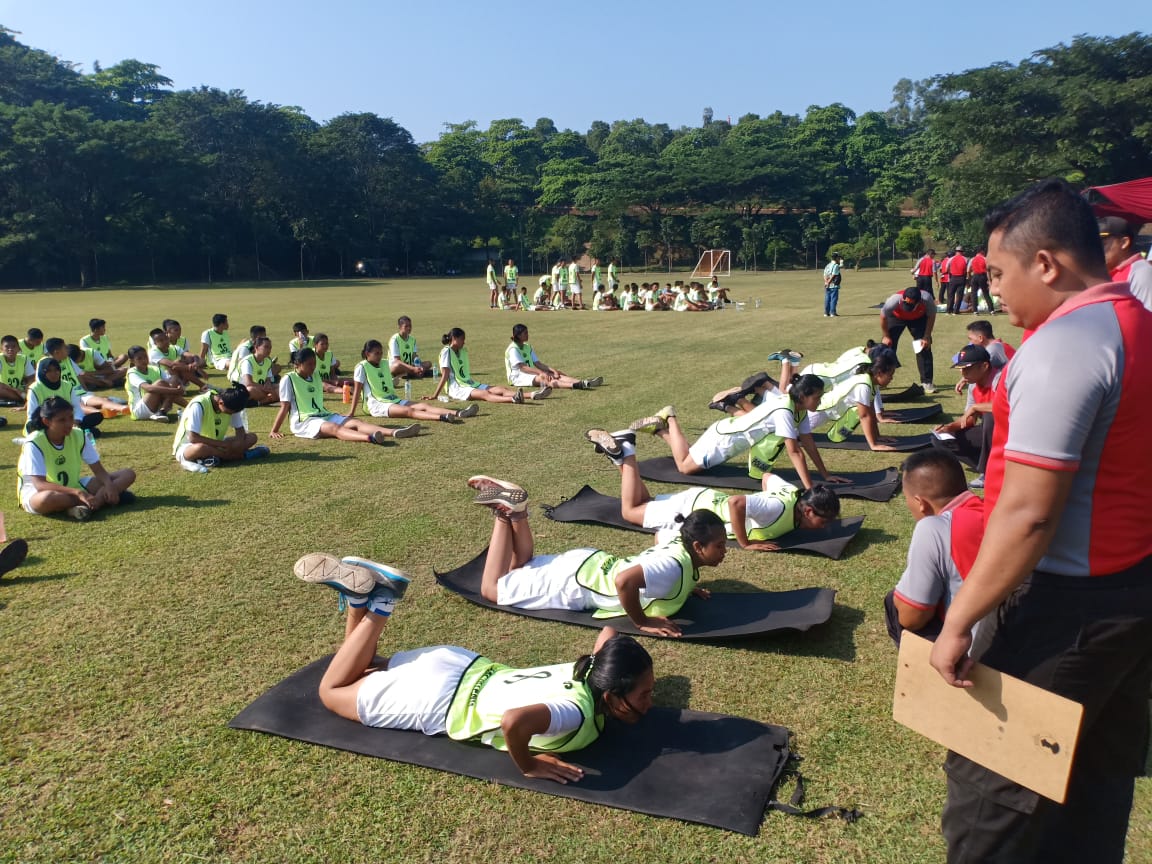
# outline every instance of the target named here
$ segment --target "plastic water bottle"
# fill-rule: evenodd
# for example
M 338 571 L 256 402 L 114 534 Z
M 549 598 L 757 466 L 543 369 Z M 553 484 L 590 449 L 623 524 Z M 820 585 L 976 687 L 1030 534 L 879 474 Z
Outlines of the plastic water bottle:
M 404 382 L 404 390 L 405 400 L 412 400 L 412 384 L 411 380 L 406 378 Z
M 351 383 L 344 382 L 342 389 L 342 402 L 345 404 L 351 404 L 352 388 Z

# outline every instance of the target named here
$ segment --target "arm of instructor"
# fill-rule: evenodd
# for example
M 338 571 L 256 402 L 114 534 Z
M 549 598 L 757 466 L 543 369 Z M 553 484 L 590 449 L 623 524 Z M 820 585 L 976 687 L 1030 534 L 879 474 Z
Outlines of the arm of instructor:
M 950 605 L 940 634 L 931 653 L 930 663 L 948 683 L 960 687 L 973 686 L 967 676 L 973 662 L 967 655 L 972 643 L 972 627 L 994 609 L 1028 576 L 1047 550 L 1057 528 L 1075 476 L 1074 470 L 1056 471 L 1009 461 L 1005 465 L 1002 492 L 988 521 L 978 555 L 970 573 Z

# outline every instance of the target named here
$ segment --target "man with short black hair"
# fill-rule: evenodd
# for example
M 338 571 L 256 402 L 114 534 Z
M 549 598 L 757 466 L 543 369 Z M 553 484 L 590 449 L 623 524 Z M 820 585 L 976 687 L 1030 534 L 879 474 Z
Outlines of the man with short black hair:
M 900 293 L 894 294 L 883 304 L 880 314 L 881 331 L 883 335 L 882 342 L 896 353 L 901 335 L 908 328 L 913 338 L 919 342 L 916 359 L 924 392 L 930 394 L 935 392 L 933 381 L 932 331 L 935 323 L 936 313 L 935 301 L 930 291 L 923 291 L 911 286 Z
M 1032 332 L 1007 367 L 993 398 L 994 432 L 986 485 L 986 530 L 979 554 L 953 601 L 932 651 L 931 664 L 952 686 L 970 686 L 972 627 L 998 608 L 997 626 L 981 662 L 1082 704 L 1084 714 L 1064 804 L 1057 804 L 957 754 L 947 756 L 948 796 L 941 823 L 951 862 L 1122 862 L 1136 775 L 1143 773 L 1149 730 L 1148 697 L 1152 675 L 1152 463 L 1144 446 L 1152 420 L 1152 316 L 1121 283 L 1110 283 L 1095 216 L 1078 192 L 1062 180 L 1047 180 L 996 208 L 986 219 L 991 286 L 1013 324 Z

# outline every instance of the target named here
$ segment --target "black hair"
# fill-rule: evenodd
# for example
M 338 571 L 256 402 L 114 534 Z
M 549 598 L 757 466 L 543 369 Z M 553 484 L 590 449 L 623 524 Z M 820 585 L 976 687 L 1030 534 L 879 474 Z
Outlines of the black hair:
M 259 346 L 263 344 L 272 345 L 272 340 L 266 335 L 260 335 L 252 338 L 252 350 L 254 351 Z
M 300 332 L 308 329 L 307 325 L 303 322 L 298 321 L 292 325 L 292 329 L 294 333 Z
M 250 325 L 249 332 L 250 339 L 253 339 L 257 336 L 262 335 L 266 335 L 268 329 L 263 325 Z
M 309 347 L 303 347 L 291 353 L 291 362 L 295 365 L 300 365 L 315 357 L 315 351 Z
M 397 320 L 397 327 L 401 326 L 405 323 L 411 324 L 412 322 L 411 318 L 406 315 L 401 315 Z
M 44 342 L 45 353 L 49 355 L 53 354 L 66 346 L 65 340 L 59 337 L 51 337 Z
M 578 659 L 573 667 L 573 678 L 588 685 L 598 710 L 603 711 L 603 697 L 606 692 L 626 699 L 628 693 L 635 688 L 639 681 L 653 666 L 652 658 L 644 647 L 631 636 L 618 634 L 609 639 L 594 655 L 585 655 Z
M 328 342 L 330 342 L 329 338 L 327 334 L 323 332 L 319 332 L 312 336 L 313 344 L 314 344 L 322 340 Z
M 993 329 L 991 322 L 984 319 L 979 319 L 968 324 L 966 328 L 967 332 L 977 333 L 985 337 L 990 339 L 994 338 Z
M 165 330 L 161 328 L 153 328 L 149 333 L 150 338 L 154 340 L 158 337 L 165 336 L 167 335 Z
M 4 335 L 0 340 L 0 344 L 18 344 L 19 340 L 13 335 Z
M 716 539 L 716 531 L 726 534 L 723 520 L 711 510 L 695 509 L 680 521 L 680 517 L 676 517 L 680 524 L 680 537 L 686 548 L 691 549 L 694 542 L 705 545 Z
M 907 458 L 901 467 L 905 486 L 909 486 L 909 480 L 913 477 L 912 483 L 923 490 L 924 497 L 936 500 L 951 499 L 965 492 L 968 488 L 962 465 L 954 455 L 942 449 L 933 448 L 914 453 Z
M 36 376 L 38 380 L 43 380 L 45 371 L 53 368 L 60 374 L 61 368 L 59 361 L 50 356 L 46 356 L 40 360 L 37 367 Z
M 91 332 L 98 328 L 106 325 L 106 320 L 97 318 L 93 318 L 89 320 L 89 328 Z
M 512 340 L 517 341 L 525 335 L 528 331 L 528 326 L 522 323 L 517 323 L 512 330 Z
M 1054 178 L 1038 182 L 1018 195 L 996 206 L 984 219 L 986 233 L 1002 232 L 1001 246 L 1021 258 L 1029 258 L 1042 249 L 1062 250 L 1070 254 L 1081 268 L 1098 271 L 1105 270 L 1105 260 L 1097 219 L 1088 203 L 1072 186 L 1062 179 Z
M 217 313 L 212 316 L 212 323 L 213 327 L 219 326 L 228 322 L 228 315 L 221 313 Z
M 874 350 L 870 355 L 872 359 L 870 372 L 873 374 L 884 374 L 895 371 L 898 365 L 897 353 L 887 346 L 881 346 L 879 350 Z
M 442 344 L 447 345 L 454 339 L 465 338 L 466 335 L 464 330 L 455 326 L 447 333 L 443 334 L 442 339 Z
M 788 394 L 794 403 L 798 403 L 803 399 L 824 391 L 825 387 L 823 379 L 813 374 L 802 374 L 793 379 L 788 389 Z
M 233 385 L 222 391 L 218 391 L 216 395 L 228 411 L 232 413 L 238 413 L 246 408 L 249 402 L 250 396 L 246 388 L 242 385 Z
M 935 249 L 931 249 L 927 250 L 927 255 L 934 256 L 936 252 L 936 250 Z
M 370 339 L 364 343 L 361 353 L 362 359 L 367 359 L 367 355 L 372 352 L 378 350 L 383 351 L 383 345 L 378 339 Z
M 28 339 L 43 339 L 44 337 L 43 331 L 40 328 L 32 327 L 27 330 L 26 337 Z
M 137 355 L 141 353 L 146 353 L 146 349 L 142 346 L 138 345 L 134 345 L 128 348 L 126 353 L 129 360 L 134 360 Z
M 68 343 L 67 348 L 69 358 L 75 362 L 78 362 L 84 355 L 84 351 L 76 344 Z
M 815 484 L 800 494 L 797 500 L 797 505 L 808 505 L 816 516 L 826 519 L 834 519 L 839 517 L 841 509 L 841 503 L 838 495 L 830 486 L 823 484 Z
M 52 396 L 39 405 L 34 415 L 30 420 L 28 425 L 31 431 L 45 428 L 48 421 L 65 412 L 72 414 L 73 407 L 70 401 L 59 396 Z
M 179 328 L 180 324 L 178 320 L 172 319 L 163 319 L 161 326 L 165 331 L 171 327 L 175 326 Z

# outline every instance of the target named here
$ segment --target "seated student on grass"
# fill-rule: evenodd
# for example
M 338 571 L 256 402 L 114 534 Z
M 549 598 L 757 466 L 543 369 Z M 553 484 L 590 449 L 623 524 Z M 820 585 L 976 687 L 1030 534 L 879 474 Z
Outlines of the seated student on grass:
M 593 743 L 604 731 L 606 715 L 629 725 L 638 722 L 653 704 L 654 679 L 651 656 L 637 641 L 606 626 L 598 635 L 591 654 L 569 663 L 519 669 L 499 664 L 465 648 L 444 645 L 400 651 L 379 662 L 381 633 L 408 585 L 407 575 L 371 562 L 345 563 L 325 555 L 305 555 L 294 568 L 298 578 L 336 588 L 349 604 L 345 639 L 322 676 L 318 694 L 322 703 L 335 714 L 370 727 L 406 730 L 481 744 L 506 751 L 524 776 L 564 783 L 581 781 L 584 771 L 554 755 L 581 750 Z
M 859 428 L 872 451 L 891 451 L 896 439 L 880 436 L 878 424 L 883 420 L 883 403 L 880 391 L 891 383 L 898 364 L 895 352 L 883 346 L 876 346 L 870 353 L 860 348 L 842 355 L 839 365 L 813 364 L 805 368 L 803 374 L 818 374 L 825 383 L 825 390 L 817 410 L 810 413 L 809 420 L 813 429 L 830 420 L 833 424 L 826 434 L 830 441 L 841 442 Z M 787 389 L 794 375 L 794 366 L 788 357 L 782 361 L 780 388 Z M 825 377 L 824 371 L 830 372 L 833 377 Z
M 620 296 L 620 308 L 624 311 L 644 311 L 644 302 L 640 299 L 636 283 L 632 283 L 625 287 Z
M 366 342 L 361 352 L 362 360 L 354 369 L 351 403 L 346 416 L 353 417 L 362 397 L 366 409 L 371 416 L 383 418 L 407 418 L 456 424 L 478 413 L 478 406 L 474 403 L 456 411 L 423 401 L 419 402 L 399 398 L 394 390 L 392 370 L 383 366 L 383 345 L 375 339 Z
M 174 319 L 164 319 L 161 325 L 168 337 L 170 344 L 180 352 L 180 360 L 194 365 L 201 376 L 207 367 L 204 358 L 189 349 L 188 340 L 182 334 L 182 328 L 179 322 Z
M 68 346 L 62 338 L 52 337 L 45 342 L 47 356 L 57 361 L 61 379 L 69 384 L 75 392 L 85 413 L 98 414 L 109 417 L 129 414 L 128 406 L 121 400 L 110 397 L 98 396 L 87 391 L 81 383 L 81 371 L 75 362 L 71 359 Z
M 316 373 L 315 352 L 310 348 L 302 348 L 293 355 L 294 370 L 284 375 L 279 384 L 280 407 L 269 434 L 272 439 L 284 438 L 280 430 L 285 419 L 289 419 L 292 434 L 301 438 L 334 438 L 383 445 L 390 438 L 405 438 L 417 436 L 421 428 L 417 423 L 397 429 L 386 429 L 377 425 L 329 411 L 324 405 L 322 383 Z
M 37 427 L 33 419 L 37 417 L 38 408 L 50 398 L 58 397 L 72 405 L 74 422 L 83 429 L 92 429 L 101 423 L 104 418 L 101 412 L 88 413 L 80 401 L 81 393 L 68 381 L 63 378 L 60 363 L 52 357 L 45 357 L 38 364 L 34 381 L 27 390 L 25 406 L 27 414 L 25 434 L 30 435 Z
M 713 275 L 707 287 L 707 291 L 710 302 L 715 306 L 731 303 L 727 289 L 720 286 L 717 276 Z
M 289 353 L 290 355 L 303 348 L 314 348 L 314 340 L 310 335 L 310 331 L 307 325 L 303 322 L 296 322 L 292 325 L 293 337 L 289 343 Z
M 258 406 L 268 406 L 279 402 L 279 390 L 274 381 L 273 362 L 271 358 L 272 342 L 268 336 L 262 335 L 254 338 L 251 351 L 239 364 L 236 370 L 237 383 L 248 392 L 250 400 Z
M 127 353 L 130 363 L 125 384 L 131 419 L 169 422 L 168 414 L 176 405 L 183 406 L 187 404 L 183 385 L 165 376 L 162 368 L 149 364 L 148 351 L 141 346 L 132 346 Z
M 172 452 L 181 468 L 197 473 L 205 473 L 225 462 L 269 456 L 270 448 L 258 444 L 258 436 L 246 429 L 244 411 L 250 398 L 245 387 L 235 385 L 221 391 L 210 391 L 192 398 L 182 413 L 174 437 Z
M 982 347 L 988 352 L 992 366 L 998 369 L 1003 369 L 1015 353 L 1015 348 L 994 335 L 992 323 L 987 320 L 981 319 L 971 322 L 966 329 L 968 343 Z M 955 392 L 962 393 L 969 383 L 962 376 L 955 386 Z
M 681 636 L 680 627 L 670 620 L 693 593 L 706 600 L 711 593 L 697 586 L 702 566 L 718 566 L 725 558 L 727 537 L 722 520 L 713 511 L 697 510 L 684 520 L 674 538 L 625 558 L 592 548 L 577 548 L 557 555 L 535 556 L 532 531 L 528 522 L 527 493 L 519 485 L 480 475 L 470 478 L 467 485 L 479 491 L 474 503 L 492 508 L 495 519 L 481 583 L 482 597 L 499 605 L 525 609 L 595 610 L 594 618 L 628 617 L 642 632 L 663 636 Z
M 227 372 L 232 354 L 231 342 L 228 332 L 229 325 L 228 316 L 222 313 L 212 315 L 212 326 L 204 331 L 201 336 L 200 358 L 207 365 L 218 371 Z
M 906 568 L 895 588 L 883 599 L 889 635 L 898 645 L 903 631 L 909 630 L 927 638 L 936 638 L 947 609 L 975 560 L 984 534 L 984 501 L 967 490 L 961 464 L 947 452 L 927 450 L 910 455 L 903 465 L 902 476 L 905 502 L 916 523 L 908 551 Z
M 325 393 L 342 393 L 343 383 L 339 377 L 341 367 L 340 362 L 330 350 L 329 337 L 324 333 L 317 333 L 313 340 L 313 349 L 316 355 L 316 375 L 322 380 Z
M 32 327 L 26 331 L 26 337 L 19 340 L 19 350 L 35 367 L 45 355 L 44 338 L 43 332 L 40 328 Z
M 52 396 L 40 405 L 34 423 L 37 427 L 23 444 L 17 468 L 19 500 L 24 510 L 32 514 L 45 515 L 66 511 L 74 520 L 82 521 L 101 508 L 130 503 L 135 497 L 126 492 L 136 478 L 134 471 L 124 468 L 109 473 L 101 463 L 94 444 L 85 431 L 75 426 L 73 405 L 63 398 Z M 93 477 L 82 477 L 85 464 L 91 469 Z
M 1004 371 L 1003 367 L 993 365 L 989 352 L 981 346 L 968 345 L 956 355 L 952 368 L 958 368 L 969 387 L 965 412 L 956 420 L 935 427 L 932 442 L 934 447 L 947 451 L 967 460 L 974 466 L 979 476 L 971 482 L 971 488 L 984 488 L 984 473 L 992 447 L 994 421 L 992 404 L 996 388 Z
M 0 399 L 12 406 L 21 406 L 25 404 L 28 386 L 34 381 L 35 373 L 33 365 L 19 350 L 19 341 L 14 335 L 4 335 L 0 341 Z
M 116 369 L 123 367 L 128 363 L 127 353 L 116 355 L 111 346 L 109 337 L 107 335 L 105 319 L 93 318 L 89 320 L 89 333 L 79 339 L 78 345 L 86 351 L 92 351 L 97 352 L 101 355 Z
M 114 389 L 123 385 L 126 374 L 125 370 L 116 368 L 98 351 L 94 349 L 87 350 L 75 344 L 68 344 L 67 349 L 68 356 L 79 370 L 79 382 L 86 390 L 101 389 Z
M 399 317 L 397 321 L 398 330 L 390 339 L 388 345 L 389 370 L 393 376 L 414 379 L 433 377 L 432 363 L 421 359 L 415 337 L 412 333 L 412 319 L 405 315 Z
M 541 361 L 528 341 L 529 337 L 527 325 L 521 323 L 515 325 L 512 330 L 511 343 L 505 351 L 505 363 L 507 379 L 510 384 L 517 387 L 537 387 L 550 392 L 554 388 L 586 390 L 600 386 L 604 382 L 602 377 L 580 379 L 548 366 Z
M 184 388 L 191 386 L 202 392 L 207 389 L 207 382 L 201 376 L 196 364 L 185 359 L 179 348 L 172 344 L 167 333 L 161 328 L 154 328 L 149 335 L 148 356 L 150 364 L 160 367 L 174 381 L 178 383 Z
M 504 387 L 479 383 L 471 377 L 470 360 L 465 343 L 466 333 L 460 328 L 453 328 L 450 332 L 443 335 L 442 342 L 445 347 L 440 351 L 439 362 L 442 374 L 433 393 L 430 398 L 435 399 L 445 390 L 450 399 L 458 401 L 482 401 L 494 403 L 508 403 L 523 404 L 525 400 L 523 390 L 511 390 Z M 531 398 L 541 398 L 549 394 L 536 391 Z
M 776 551 L 780 547 L 773 541 L 795 530 L 820 530 L 840 514 L 840 499 L 830 487 L 818 484 L 803 492 L 773 474 L 765 478 L 764 491 L 752 494 L 735 494 L 707 488 L 690 488 L 677 493 L 653 496 L 641 477 L 636 459 L 633 432 L 612 433 L 594 428 L 585 435 L 621 472 L 621 516 L 626 521 L 645 528 L 656 529 L 659 539 L 665 531 L 674 529 L 696 509 L 712 510 L 724 523 L 727 537 L 738 542 L 741 548 L 757 551 Z
M 250 325 L 248 338 L 235 347 L 230 357 L 227 369 L 227 378 L 233 385 L 240 382 L 239 372 L 241 364 L 252 352 L 255 339 L 267 336 L 267 328 L 263 325 Z M 273 377 L 279 370 L 273 367 L 272 371 Z
M 825 482 L 840 483 L 848 481 L 828 472 L 812 437 L 808 413 L 816 409 L 823 394 L 823 380 L 813 375 L 801 375 L 794 379 L 784 395 L 766 398 L 762 404 L 743 416 L 726 418 L 710 425 L 696 442 L 689 445 L 676 417 L 674 406 L 667 406 L 656 414 L 633 422 L 630 431 L 648 431 L 667 442 L 679 471 L 684 474 L 699 474 L 744 453 L 749 453 L 749 476 L 760 480 L 769 474 L 781 451 L 785 449 L 805 489 L 814 486 L 805 459 L 806 453 Z

